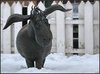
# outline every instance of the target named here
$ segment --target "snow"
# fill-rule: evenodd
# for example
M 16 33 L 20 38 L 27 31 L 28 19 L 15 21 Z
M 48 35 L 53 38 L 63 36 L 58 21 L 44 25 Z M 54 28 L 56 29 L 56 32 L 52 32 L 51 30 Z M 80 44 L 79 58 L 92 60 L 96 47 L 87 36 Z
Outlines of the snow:
M 74 55 L 69 57 L 59 53 L 56 53 L 48 55 L 46 60 L 45 63 L 44 68 L 40 69 L 34 68 L 36 67 L 31 68 L 27 68 L 26 63 L 24 58 L 19 55 L 21 54 L 1 54 L 1 72 L 4 73 L 99 73 L 99 54 L 91 55 L 88 54 L 81 56 Z

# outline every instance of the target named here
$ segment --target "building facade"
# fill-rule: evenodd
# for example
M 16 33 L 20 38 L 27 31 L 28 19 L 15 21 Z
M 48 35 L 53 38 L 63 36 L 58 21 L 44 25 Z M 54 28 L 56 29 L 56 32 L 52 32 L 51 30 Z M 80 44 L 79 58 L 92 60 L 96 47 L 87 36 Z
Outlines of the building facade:
M 50 27 L 53 34 L 53 39 L 52 44 L 53 42 L 52 51 L 50 52 L 67 53 L 80 53 L 87 54 L 87 53 L 91 54 L 95 53 L 99 53 L 100 46 L 99 45 L 99 1 L 97 0 L 89 0 L 91 1 L 83 0 L 84 1 L 78 0 L 54 0 L 56 1 L 50 0 L 30 0 L 26 1 L 22 0 L 23 1 L 13 0 L 4 0 L 2 1 L 1 2 L 1 49 L 2 53 L 17 53 L 16 44 L 16 37 L 18 32 L 21 28 L 23 26 L 26 24 L 27 24 L 28 21 L 27 21 L 16 23 L 7 29 L 8 30 L 3 31 L 2 28 L 3 28 L 8 17 L 9 16 L 12 14 L 16 13 L 24 15 L 26 15 L 30 14 L 31 7 L 33 4 L 33 6 L 37 5 L 38 6 L 43 10 L 44 10 L 48 7 L 54 4 L 59 4 L 65 7 L 66 9 L 70 8 L 73 10 L 66 13 L 63 13 L 58 11 L 54 12 L 47 17 L 51 25 Z M 16 25 L 19 24 L 21 25 Z

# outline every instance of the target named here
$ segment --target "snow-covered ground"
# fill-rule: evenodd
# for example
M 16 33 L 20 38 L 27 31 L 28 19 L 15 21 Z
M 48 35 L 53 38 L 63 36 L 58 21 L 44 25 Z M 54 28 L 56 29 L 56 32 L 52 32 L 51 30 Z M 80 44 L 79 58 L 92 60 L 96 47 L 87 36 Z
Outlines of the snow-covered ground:
M 1 72 L 4 73 L 9 73 L 7 72 L 14 73 L 99 73 L 99 54 L 93 55 L 85 54 L 87 55 L 80 56 L 76 56 L 76 55 L 68 57 L 61 54 L 56 53 L 54 54 L 50 54 L 47 58 L 45 63 L 44 68 L 40 69 L 40 70 L 36 68 L 27 68 L 24 58 L 23 58 L 18 54 L 1 54 Z

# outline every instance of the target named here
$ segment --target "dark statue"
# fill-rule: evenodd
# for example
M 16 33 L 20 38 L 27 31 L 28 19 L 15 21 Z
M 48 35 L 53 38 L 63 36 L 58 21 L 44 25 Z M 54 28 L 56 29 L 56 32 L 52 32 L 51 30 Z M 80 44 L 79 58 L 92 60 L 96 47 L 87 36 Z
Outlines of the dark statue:
M 28 68 L 30 67 L 34 67 L 34 62 L 36 62 L 36 68 L 41 69 L 43 67 L 46 57 L 50 52 L 52 45 L 52 34 L 50 30 L 50 25 L 46 17 L 49 14 L 56 10 L 59 10 L 64 12 L 69 11 L 72 9 L 67 9 L 67 10 L 62 7 L 63 6 L 58 5 L 54 5 L 48 8 L 44 11 L 40 10 L 38 7 L 34 7 L 34 10 L 32 7 L 31 13 L 30 15 L 26 15 L 14 14 L 9 17 L 6 24 L 4 28 L 5 29 L 13 23 L 23 21 L 29 20 L 29 23 L 28 24 L 23 26 L 19 32 L 17 36 L 16 43 L 18 51 L 21 55 L 22 56 L 25 58 Z

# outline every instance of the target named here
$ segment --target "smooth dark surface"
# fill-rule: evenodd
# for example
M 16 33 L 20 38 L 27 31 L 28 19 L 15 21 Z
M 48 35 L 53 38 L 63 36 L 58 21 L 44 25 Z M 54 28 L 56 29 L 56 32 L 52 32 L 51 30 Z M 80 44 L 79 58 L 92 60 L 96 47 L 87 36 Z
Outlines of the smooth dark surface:
M 60 10 L 64 12 L 67 11 L 67 10 L 63 8 L 62 6 L 58 5 L 54 5 L 44 11 L 40 10 L 38 7 L 34 7 L 34 10 L 32 7 L 31 13 L 30 15 L 26 15 L 14 14 L 9 17 L 6 24 L 4 28 L 5 29 L 13 23 L 16 22 L 29 20 L 29 23 L 28 24 L 23 26 L 21 30 L 19 32 L 17 36 L 16 43 L 18 51 L 25 59 L 28 67 L 34 67 L 34 62 L 36 62 L 36 68 L 41 69 L 43 66 L 45 62 L 45 60 L 47 56 L 50 52 L 52 45 L 52 34 L 50 30 L 50 24 L 49 24 L 47 19 L 46 16 L 56 10 Z M 68 12 L 70 10 L 72 9 L 69 9 Z

